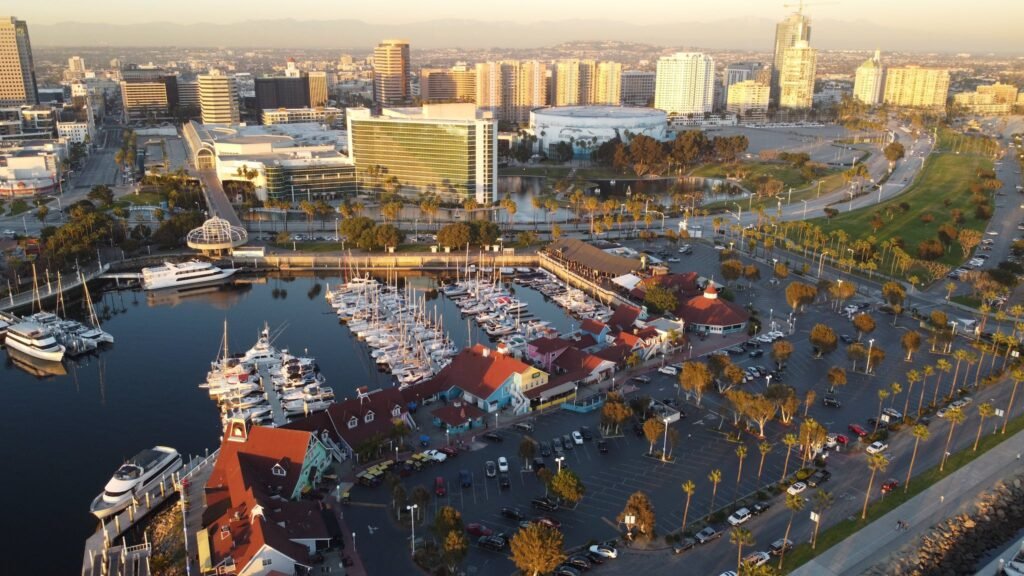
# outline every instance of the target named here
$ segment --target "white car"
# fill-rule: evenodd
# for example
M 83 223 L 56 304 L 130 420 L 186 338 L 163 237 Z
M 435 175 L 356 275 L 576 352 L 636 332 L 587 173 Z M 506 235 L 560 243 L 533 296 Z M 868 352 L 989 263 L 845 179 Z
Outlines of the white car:
M 498 466 L 499 472 L 509 472 L 509 465 L 507 459 L 503 456 L 498 458 Z
M 887 449 L 888 445 L 880 441 L 875 441 L 865 449 L 868 454 L 875 454 L 880 453 Z
M 678 374 L 677 370 L 671 366 L 665 366 L 658 369 L 658 373 L 659 372 L 663 374 L 674 376 Z
M 752 514 L 748 508 L 744 507 L 737 510 L 731 515 L 727 519 L 730 525 L 735 526 L 741 525 L 751 518 Z
M 1000 232 L 992 230 L 994 231 L 987 231 L 986 234 L 990 236 L 998 236 Z
M 447 458 L 446 454 L 437 450 L 432 449 L 424 452 L 427 457 L 439 463 L 445 462 Z
M 787 489 L 787 492 L 792 495 L 796 495 L 801 493 L 806 490 L 807 486 L 804 482 L 796 482 Z
M 589 551 L 593 554 L 607 558 L 615 559 L 618 555 L 617 550 L 613 547 L 606 544 L 598 544 L 589 546 Z
M 762 551 L 758 551 L 750 554 L 743 558 L 743 565 L 754 567 L 758 567 L 764 565 L 770 560 L 770 555 L 766 552 Z
M 574 431 L 571 433 L 573 441 L 576 445 L 582 445 L 584 442 L 583 438 L 580 432 L 578 431 Z

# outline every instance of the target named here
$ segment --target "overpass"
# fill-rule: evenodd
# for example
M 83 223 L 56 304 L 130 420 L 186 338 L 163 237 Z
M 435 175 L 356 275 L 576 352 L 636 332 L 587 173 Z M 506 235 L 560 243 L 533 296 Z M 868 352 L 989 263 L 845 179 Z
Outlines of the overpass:
M 232 226 L 239 227 L 243 227 L 242 223 L 230 202 L 217 175 L 215 170 L 199 170 L 194 172 L 202 184 L 205 199 L 210 212 L 210 216 L 216 216 L 225 220 Z

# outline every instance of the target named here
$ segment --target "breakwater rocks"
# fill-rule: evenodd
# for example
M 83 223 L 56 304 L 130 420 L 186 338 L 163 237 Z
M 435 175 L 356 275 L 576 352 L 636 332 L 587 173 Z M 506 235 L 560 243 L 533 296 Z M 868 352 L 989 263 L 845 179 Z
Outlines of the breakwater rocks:
M 1024 525 L 1024 474 L 1000 483 L 993 489 L 981 495 L 973 513 L 954 516 L 933 527 L 925 534 L 864 574 L 872 576 L 945 576 L 975 575 L 979 561 L 985 557 L 987 552 L 1005 546 Z

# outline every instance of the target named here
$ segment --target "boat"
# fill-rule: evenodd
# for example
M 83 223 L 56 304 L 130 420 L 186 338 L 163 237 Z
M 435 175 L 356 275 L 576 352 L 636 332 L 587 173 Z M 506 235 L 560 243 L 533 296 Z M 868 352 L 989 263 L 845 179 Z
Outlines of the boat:
M 62 361 L 65 351 L 65 347 L 59 344 L 54 336 L 49 330 L 34 322 L 20 322 L 9 327 L 5 341 L 8 348 L 19 351 L 27 355 L 43 360 L 58 362 Z
M 8 350 L 8 355 L 9 359 L 14 366 L 28 373 L 37 378 L 46 378 L 54 376 L 63 376 L 67 374 L 66 368 L 62 362 L 58 362 L 43 360 L 25 354 L 13 348 Z
M 151 449 L 145 449 L 120 466 L 105 486 L 104 491 L 94 499 L 90 507 L 91 513 L 101 519 L 114 515 L 128 507 L 134 499 L 143 499 L 145 494 L 166 478 L 181 468 L 183 464 L 180 454 L 173 448 L 162 446 L 157 446 Z
M 142 272 L 142 280 L 143 288 L 147 290 L 154 290 L 221 281 L 228 278 L 235 273 L 236 269 L 222 269 L 210 263 L 196 260 L 180 263 L 167 262 L 159 266 L 144 268 Z
M 1024 576 L 1024 541 L 1021 541 L 1020 547 L 1013 558 L 1003 564 L 1003 572 L 1008 576 Z

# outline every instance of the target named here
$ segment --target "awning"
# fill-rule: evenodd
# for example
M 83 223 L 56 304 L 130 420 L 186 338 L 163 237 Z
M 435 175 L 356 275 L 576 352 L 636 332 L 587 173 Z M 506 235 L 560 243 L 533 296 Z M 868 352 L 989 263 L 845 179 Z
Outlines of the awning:
M 612 279 L 612 282 L 630 291 L 636 287 L 642 280 L 640 277 L 634 274 L 626 274 Z
M 201 573 L 206 574 L 213 570 L 208 533 L 206 529 L 202 529 L 196 532 L 196 537 L 199 565 Z

